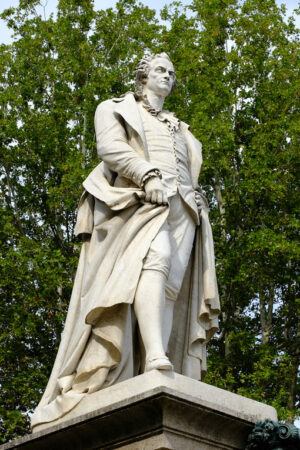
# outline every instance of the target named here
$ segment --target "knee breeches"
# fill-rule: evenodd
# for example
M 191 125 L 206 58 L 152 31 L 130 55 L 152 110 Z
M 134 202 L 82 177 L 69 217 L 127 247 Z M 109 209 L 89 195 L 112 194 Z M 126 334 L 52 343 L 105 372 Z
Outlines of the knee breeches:
M 169 214 L 167 219 L 152 242 L 143 264 L 143 270 L 157 270 L 163 272 L 166 277 L 166 298 L 175 301 L 179 293 L 192 249 L 194 238 L 196 225 L 184 202 L 178 194 L 169 199 L 170 207 Z

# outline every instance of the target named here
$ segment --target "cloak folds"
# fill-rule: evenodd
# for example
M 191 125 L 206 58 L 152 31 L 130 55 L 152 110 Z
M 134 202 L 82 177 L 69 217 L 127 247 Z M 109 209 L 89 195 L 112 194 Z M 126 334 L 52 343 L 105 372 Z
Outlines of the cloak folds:
M 40 424 L 55 421 L 71 410 L 87 395 L 138 374 L 140 370 L 139 352 L 134 313 L 132 306 L 144 259 L 152 241 L 168 216 L 168 207 L 144 202 L 144 191 L 139 188 L 143 175 L 154 168 L 150 161 L 143 127 L 134 96 L 129 94 L 119 99 L 107 100 L 98 106 L 95 117 L 95 126 L 99 156 L 104 161 L 97 166 L 84 182 L 85 191 L 80 202 L 75 234 L 91 236 L 83 244 L 62 339 L 49 381 L 40 403 L 32 416 L 31 424 L 33 428 Z M 181 291 L 175 305 L 173 327 L 169 347 L 169 355 L 176 372 L 200 380 L 206 369 L 206 344 L 218 328 L 219 303 L 216 279 L 212 233 L 208 218 L 208 212 L 205 208 L 201 210 L 200 224 L 196 232 L 193 250 Z M 202 160 L 201 145 L 190 132 L 187 125 L 181 122 L 181 129 L 187 145 L 191 177 L 196 190 Z
M 98 180 L 96 185 L 87 184 L 79 206 L 76 234 L 91 234 L 91 239 L 83 243 L 78 267 L 64 330 L 55 363 L 46 389 L 41 401 L 32 417 L 31 427 L 58 419 L 76 406 L 84 396 L 115 383 L 129 378 L 139 373 L 139 363 L 136 357 L 137 344 L 134 332 L 133 302 L 144 259 L 153 239 L 168 216 L 168 207 L 154 205 L 143 201 L 144 193 L 140 188 L 118 188 L 111 186 L 105 172 L 105 164 L 98 165 Z M 204 208 L 201 213 L 201 224 L 197 228 L 193 250 L 180 295 L 175 306 L 173 329 L 169 347 L 169 353 L 176 372 L 200 380 L 206 370 L 206 344 L 218 328 L 219 301 L 216 280 L 212 234 L 207 212 Z

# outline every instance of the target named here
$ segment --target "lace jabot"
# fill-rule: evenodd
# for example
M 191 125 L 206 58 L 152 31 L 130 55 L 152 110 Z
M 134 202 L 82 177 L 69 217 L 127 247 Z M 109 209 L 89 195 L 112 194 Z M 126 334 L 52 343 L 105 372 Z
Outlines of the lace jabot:
M 180 120 L 175 116 L 175 114 L 167 110 L 157 110 L 153 107 L 150 104 L 147 98 L 148 97 L 143 97 L 142 101 L 142 105 L 152 116 L 156 117 L 159 121 L 163 122 L 167 122 L 170 127 L 176 132 L 179 128 L 180 124 Z

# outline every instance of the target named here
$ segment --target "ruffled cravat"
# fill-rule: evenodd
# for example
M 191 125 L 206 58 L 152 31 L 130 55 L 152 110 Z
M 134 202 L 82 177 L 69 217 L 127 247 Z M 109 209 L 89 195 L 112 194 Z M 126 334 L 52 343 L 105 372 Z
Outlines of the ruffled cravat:
M 164 122 L 168 122 L 171 127 L 174 131 L 178 130 L 180 125 L 180 121 L 175 115 L 175 114 L 167 110 L 157 110 L 153 107 L 150 104 L 147 98 L 143 98 L 142 104 L 145 109 L 153 116 L 157 118 L 159 121 Z

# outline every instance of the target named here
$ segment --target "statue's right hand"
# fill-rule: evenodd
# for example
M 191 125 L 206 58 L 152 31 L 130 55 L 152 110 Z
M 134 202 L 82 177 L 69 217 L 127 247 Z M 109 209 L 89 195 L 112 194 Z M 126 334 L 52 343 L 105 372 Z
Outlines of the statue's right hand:
M 145 201 L 153 203 L 156 203 L 160 205 L 163 204 L 168 204 L 168 200 L 167 193 L 159 177 L 155 176 L 150 178 L 146 181 L 144 186 L 145 194 Z

